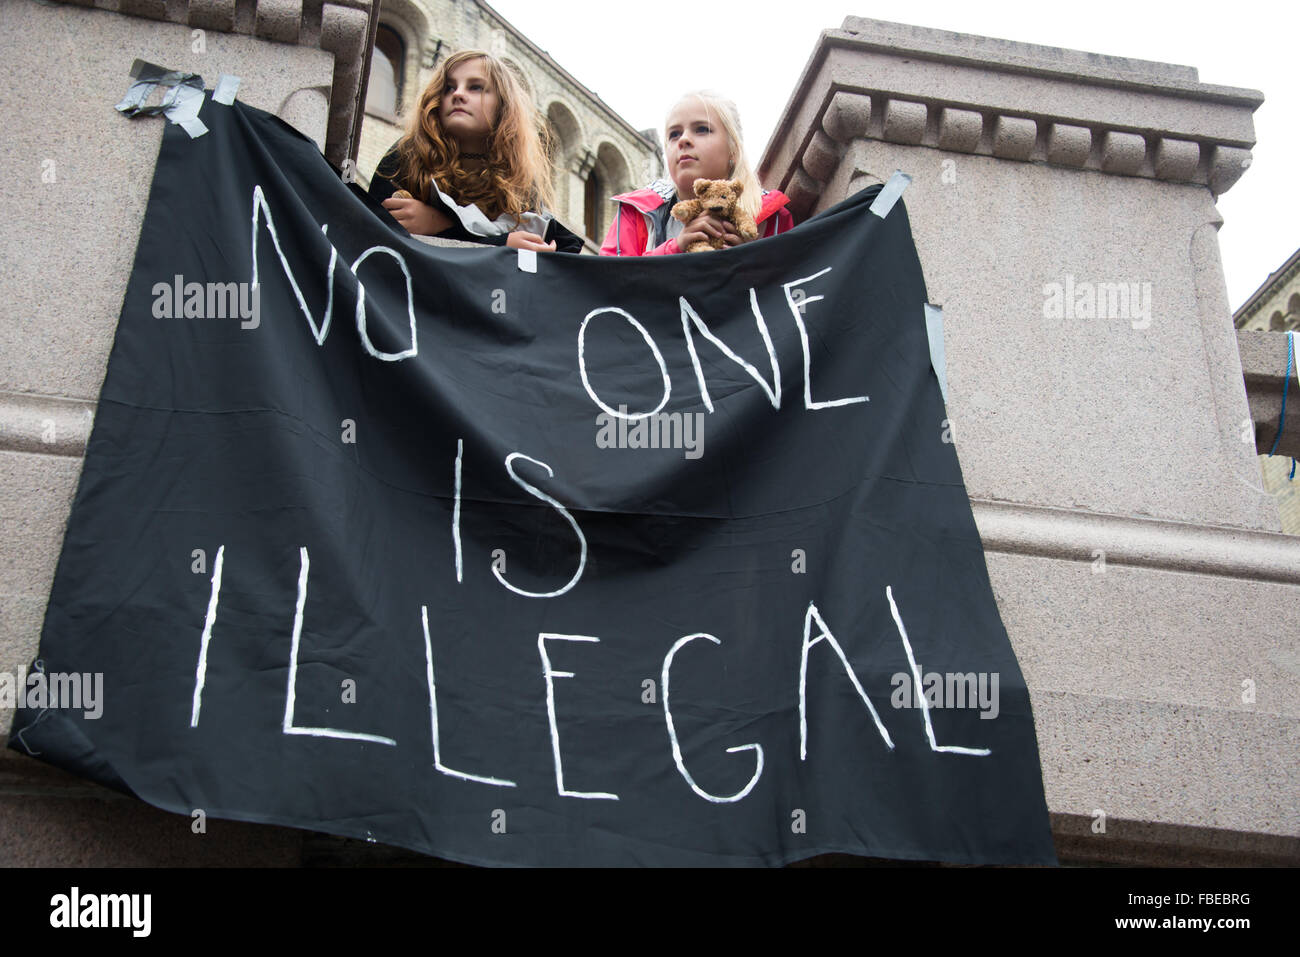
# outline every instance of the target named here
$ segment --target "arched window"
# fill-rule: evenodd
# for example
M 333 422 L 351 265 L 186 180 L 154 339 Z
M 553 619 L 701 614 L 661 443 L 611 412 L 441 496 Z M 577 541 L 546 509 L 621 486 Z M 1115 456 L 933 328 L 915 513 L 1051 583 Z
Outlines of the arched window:
M 404 45 L 398 33 L 390 27 L 381 24 L 377 30 L 370 71 L 366 102 L 366 111 L 387 118 L 395 118 L 400 108 L 404 57 Z
M 550 103 L 546 112 L 547 122 L 550 129 L 551 160 L 555 168 L 556 199 L 558 215 L 567 223 L 576 223 L 582 215 L 583 209 L 580 182 L 575 182 L 577 170 L 573 165 L 582 139 L 580 127 L 572 112 L 558 101 Z
M 533 90 L 532 85 L 524 71 L 515 61 L 508 58 L 503 58 L 503 62 L 526 92 L 531 100 L 533 97 Z
M 600 144 L 595 157 L 595 161 L 586 182 L 585 208 L 585 226 L 590 237 L 599 243 L 612 222 L 615 211 L 611 197 L 634 188 L 626 160 L 618 149 L 608 142 Z

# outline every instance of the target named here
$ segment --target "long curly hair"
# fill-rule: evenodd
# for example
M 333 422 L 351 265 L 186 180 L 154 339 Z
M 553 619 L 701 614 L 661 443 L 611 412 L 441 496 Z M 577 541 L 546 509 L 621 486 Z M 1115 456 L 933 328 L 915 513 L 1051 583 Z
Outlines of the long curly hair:
M 406 134 L 398 142 L 398 165 L 395 180 L 422 201 L 429 201 L 432 181 L 461 205 L 476 204 L 490 220 L 504 213 L 517 217 L 526 212 L 554 208 L 553 166 L 549 158 L 549 131 L 524 87 L 504 63 L 483 50 L 461 50 L 444 59 L 421 94 Z M 450 72 L 461 64 L 478 58 L 483 61 L 489 88 L 499 96 L 499 111 L 488 137 L 487 166 L 470 170 L 462 165 L 460 148 L 455 138 L 441 128 L 439 110 Z

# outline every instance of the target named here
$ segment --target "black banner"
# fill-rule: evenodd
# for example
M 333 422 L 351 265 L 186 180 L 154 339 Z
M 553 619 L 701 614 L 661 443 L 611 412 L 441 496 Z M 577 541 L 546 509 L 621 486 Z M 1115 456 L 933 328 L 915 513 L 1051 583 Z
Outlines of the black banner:
M 544 865 L 779 864 L 829 852 L 974 864 L 1054 864 L 1029 696 L 994 602 L 927 342 L 924 283 L 902 201 L 880 216 L 867 189 L 790 233 L 719 253 L 631 259 L 432 247 L 412 238 L 332 171 L 311 143 L 268 113 L 206 101 L 199 116 L 210 132 L 195 139 L 168 125 L 40 644 L 9 745 L 180 814 L 290 825 L 402 846 L 467 863 Z

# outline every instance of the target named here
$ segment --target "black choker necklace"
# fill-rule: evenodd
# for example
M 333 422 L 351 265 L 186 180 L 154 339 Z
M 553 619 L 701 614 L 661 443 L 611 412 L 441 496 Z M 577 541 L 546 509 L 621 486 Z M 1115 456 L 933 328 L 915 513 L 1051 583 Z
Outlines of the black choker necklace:
M 487 160 L 489 155 L 485 153 L 478 153 L 462 152 L 459 154 L 462 159 Z

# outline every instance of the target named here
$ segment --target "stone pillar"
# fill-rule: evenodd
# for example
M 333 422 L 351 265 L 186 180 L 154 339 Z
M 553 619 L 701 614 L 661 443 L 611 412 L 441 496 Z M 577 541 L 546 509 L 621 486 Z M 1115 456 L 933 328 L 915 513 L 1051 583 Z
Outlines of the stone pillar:
M 762 160 L 761 179 L 789 194 L 799 220 L 900 169 L 914 178 L 904 195 L 932 302 L 943 306 L 949 399 L 951 425 L 998 602 L 1033 696 L 1048 801 L 1062 857 L 1075 861 L 1242 863 L 1300 860 L 1300 652 L 1300 541 L 1281 535 L 1276 508 L 1261 485 L 1249 410 L 1218 251 L 1216 198 L 1248 168 L 1259 92 L 1199 83 L 1195 68 L 1005 41 L 851 17 L 839 29 L 824 32 Z
M 576 145 L 567 163 L 568 198 L 567 221 L 571 230 L 580 235 L 585 235 L 587 182 L 595 165 L 595 155 L 585 142 Z M 603 239 L 603 235 L 591 237 L 598 245 Z
M 585 233 L 585 176 L 582 171 L 582 164 L 579 159 L 574 159 L 561 168 L 562 172 L 558 175 L 563 178 L 564 199 L 561 220 L 575 233 L 581 235 Z
M 320 144 L 336 165 L 351 154 L 373 22 L 372 0 L 93 0 L 57 5 L 26 0 L 0 3 L 0 59 L 7 71 L 0 113 L 6 148 L 0 152 L 0 261 L 0 299 L 8 307 L 0 320 L 0 671 L 20 675 L 35 655 L 51 581 L 136 247 L 165 119 L 129 119 L 112 109 L 130 86 L 129 70 L 135 58 L 202 75 L 210 88 L 222 73 L 241 76 L 240 100 L 281 116 Z M 190 819 L 168 814 L 0 749 L 0 866 L 284 864 L 298 861 L 302 832 L 209 820 L 206 835 L 193 834 Z M 9 731 L 13 711 L 0 707 L 0 730 Z

